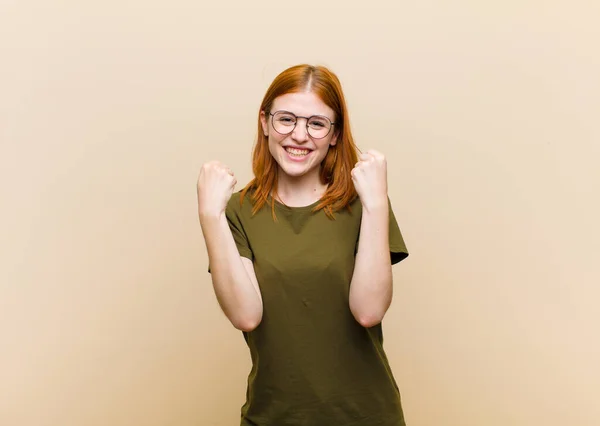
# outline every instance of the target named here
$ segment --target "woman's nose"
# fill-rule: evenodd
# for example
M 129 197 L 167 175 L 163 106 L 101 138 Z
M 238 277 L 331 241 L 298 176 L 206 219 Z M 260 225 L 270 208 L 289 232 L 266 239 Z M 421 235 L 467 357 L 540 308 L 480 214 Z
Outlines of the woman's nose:
M 301 141 L 307 141 L 309 136 L 307 127 L 305 119 L 301 118 L 299 118 L 296 123 L 296 125 L 292 133 L 292 136 L 294 140 Z

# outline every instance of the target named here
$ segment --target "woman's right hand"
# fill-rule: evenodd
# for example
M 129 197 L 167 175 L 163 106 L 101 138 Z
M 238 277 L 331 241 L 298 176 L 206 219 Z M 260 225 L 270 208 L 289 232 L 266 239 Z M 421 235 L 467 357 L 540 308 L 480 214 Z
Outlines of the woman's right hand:
M 230 199 L 237 181 L 232 171 L 225 165 L 218 161 L 211 161 L 203 164 L 198 177 L 197 185 L 198 211 L 200 218 L 208 216 L 218 217 L 224 213 L 228 202 Z

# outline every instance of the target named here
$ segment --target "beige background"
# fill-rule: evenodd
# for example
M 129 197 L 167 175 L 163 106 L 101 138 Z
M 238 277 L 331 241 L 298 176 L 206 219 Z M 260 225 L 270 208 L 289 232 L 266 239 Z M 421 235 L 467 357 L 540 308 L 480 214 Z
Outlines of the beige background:
M 250 359 L 242 337 L 221 314 L 212 291 L 204 244 L 196 216 L 195 181 L 202 162 L 218 158 L 231 166 L 243 184 L 251 177 L 250 160 L 259 102 L 270 81 L 285 67 L 305 61 L 330 66 L 342 79 L 357 140 L 362 149 L 378 148 L 389 160 L 390 197 L 412 256 L 394 269 L 396 294 L 385 323 L 386 347 L 398 380 L 409 426 L 596 426 L 600 424 L 599 254 L 600 178 L 598 163 L 600 152 L 600 5 L 597 1 L 393 2 L 260 2 L 235 2 L 209 6 L 200 1 L 2 1 L 0 6 L 0 182 L 2 205 L 0 227 L 0 424 L 4 426 L 138 426 L 236 425 L 244 395 Z

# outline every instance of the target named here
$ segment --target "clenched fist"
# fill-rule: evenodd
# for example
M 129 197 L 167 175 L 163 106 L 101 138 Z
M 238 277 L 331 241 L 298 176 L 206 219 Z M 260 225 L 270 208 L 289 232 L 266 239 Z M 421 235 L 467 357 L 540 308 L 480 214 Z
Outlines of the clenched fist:
M 218 161 L 204 163 L 199 174 L 197 183 L 198 211 L 200 217 L 211 216 L 216 217 L 222 215 L 225 211 L 227 204 L 231 197 L 237 181 L 232 171 L 225 165 Z
M 387 206 L 387 163 L 384 155 L 375 150 L 370 150 L 359 155 L 359 160 L 351 172 L 351 176 L 356 190 L 363 206 L 368 209 Z

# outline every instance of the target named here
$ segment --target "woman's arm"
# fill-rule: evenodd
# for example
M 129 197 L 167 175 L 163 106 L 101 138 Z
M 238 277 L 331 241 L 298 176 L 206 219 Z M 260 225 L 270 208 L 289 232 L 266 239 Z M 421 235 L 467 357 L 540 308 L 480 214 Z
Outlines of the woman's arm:
M 225 213 L 218 215 L 200 215 L 200 222 L 208 253 L 211 274 L 214 290 L 218 301 L 223 311 L 235 328 L 244 331 L 251 331 L 261 322 L 263 309 L 261 294 L 251 260 L 241 256 L 237 248 L 231 231 L 229 227 Z
M 353 276 L 351 281 L 349 301 L 352 314 L 363 327 L 371 327 L 381 322 L 391 303 L 393 294 L 393 284 L 389 242 L 388 226 L 389 214 L 387 203 L 368 208 L 363 207 L 360 235 Z

